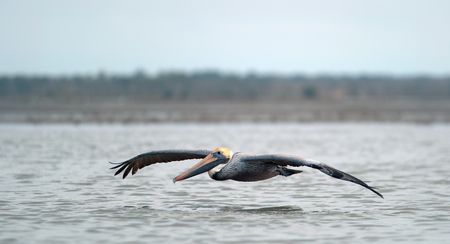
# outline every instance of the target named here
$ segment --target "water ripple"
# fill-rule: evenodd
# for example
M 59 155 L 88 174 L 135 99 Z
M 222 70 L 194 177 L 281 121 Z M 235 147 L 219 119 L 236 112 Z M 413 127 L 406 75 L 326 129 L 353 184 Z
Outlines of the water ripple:
M 17 125 L 0 125 L 0 165 L 3 171 L 0 177 L 0 243 L 74 243 L 78 242 L 133 243 L 160 242 L 165 243 L 263 243 L 289 243 L 306 241 L 320 243 L 351 242 L 446 242 L 450 237 L 450 188 L 449 125 L 355 124 L 226 124 L 217 125 L 170 124 L 166 125 Z M 257 183 L 215 182 L 205 174 L 174 185 L 170 180 L 195 161 L 156 165 L 148 168 L 125 180 L 113 176 L 106 162 L 123 160 L 145 151 L 168 148 L 210 148 L 222 144 L 237 150 L 258 153 L 280 152 L 316 158 L 356 175 L 376 186 L 385 196 L 384 200 L 354 184 L 338 181 L 313 170 L 289 178 L 281 177 Z

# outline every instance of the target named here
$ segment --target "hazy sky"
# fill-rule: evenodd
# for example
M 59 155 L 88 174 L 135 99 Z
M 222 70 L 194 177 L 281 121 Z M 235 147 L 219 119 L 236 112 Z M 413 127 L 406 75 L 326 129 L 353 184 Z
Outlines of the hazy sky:
M 320 72 L 380 72 L 400 74 L 419 73 L 450 74 L 450 1 L 418 0 L 401 1 L 397 0 L 358 0 L 312 1 L 216 0 L 193 1 L 187 0 L 136 1 L 88 0 L 0 0 L 0 73 L 28 72 L 33 73 L 57 73 L 94 72 L 101 70 L 116 72 L 127 72 L 142 68 L 151 72 L 172 69 L 188 70 L 214 68 L 228 71 L 301 72 L 315 73 Z

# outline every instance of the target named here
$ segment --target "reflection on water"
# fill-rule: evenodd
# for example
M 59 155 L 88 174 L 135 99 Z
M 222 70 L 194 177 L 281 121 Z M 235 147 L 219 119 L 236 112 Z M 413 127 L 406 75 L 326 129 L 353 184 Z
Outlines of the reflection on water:
M 374 241 L 416 242 L 443 241 L 450 239 L 450 180 L 450 125 L 354 124 L 274 124 L 270 125 L 234 124 L 206 125 L 187 124 L 183 125 L 165 125 L 0 125 L 0 227 L 0 243 L 95 242 L 131 242 L 136 243 L 161 242 L 208 243 L 212 242 L 241 243 L 312 241 L 323 243 L 341 241 L 365 242 Z M 286 178 L 280 177 L 260 182 L 212 181 L 206 174 L 175 184 L 170 179 L 196 161 L 159 164 L 147 168 L 124 180 L 114 176 L 107 161 L 120 161 L 149 150 L 172 148 L 211 148 L 220 145 L 227 146 L 237 151 L 256 153 L 276 152 L 301 155 L 327 162 L 364 180 L 377 187 L 385 196 L 384 200 L 365 189 L 354 184 L 335 180 L 311 169 L 305 169 L 305 173 Z
M 240 212 L 252 213 L 259 214 L 273 214 L 280 215 L 288 213 L 296 212 L 300 212 L 303 211 L 301 207 L 295 206 L 275 206 L 271 207 L 267 207 L 253 208 L 231 207 L 225 207 L 221 209 L 221 211 Z

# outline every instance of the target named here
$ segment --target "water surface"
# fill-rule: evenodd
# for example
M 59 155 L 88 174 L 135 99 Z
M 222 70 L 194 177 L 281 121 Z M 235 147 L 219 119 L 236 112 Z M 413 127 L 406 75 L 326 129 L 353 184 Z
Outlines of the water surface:
M 450 236 L 450 125 L 364 124 L 171 124 L 167 125 L 0 125 L 0 164 L 2 171 L 0 175 L 0 243 L 68 243 L 91 242 L 120 243 L 126 242 L 141 243 L 161 242 L 166 243 L 249 243 L 311 241 L 319 243 L 354 242 L 447 242 Z M 322 161 L 354 175 L 377 187 L 386 196 L 384 200 L 358 185 L 336 180 L 312 169 L 291 177 L 277 177 L 263 182 L 245 183 L 229 181 L 219 182 L 211 180 L 206 174 L 175 184 L 170 179 L 196 161 L 190 161 L 153 165 L 124 180 L 114 176 L 107 161 L 121 161 L 146 151 L 171 148 L 208 149 L 216 146 L 227 146 L 236 151 L 255 153 L 282 153 L 300 155 Z

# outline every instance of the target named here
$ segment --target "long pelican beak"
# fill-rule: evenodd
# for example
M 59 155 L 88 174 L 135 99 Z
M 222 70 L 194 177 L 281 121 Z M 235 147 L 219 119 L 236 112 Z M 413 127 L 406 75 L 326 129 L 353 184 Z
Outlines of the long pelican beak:
M 207 156 L 199 162 L 197 163 L 187 170 L 183 172 L 174 178 L 173 180 L 174 184 L 175 182 L 187 179 L 202 173 L 206 172 L 220 164 L 225 162 L 225 160 L 223 159 L 217 158 L 215 157 L 211 154 Z

